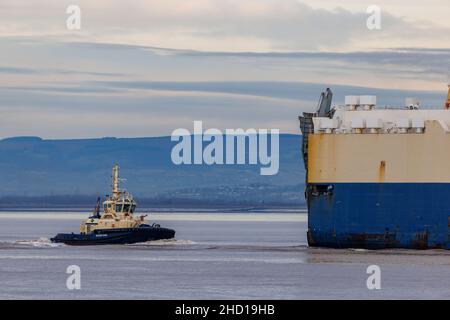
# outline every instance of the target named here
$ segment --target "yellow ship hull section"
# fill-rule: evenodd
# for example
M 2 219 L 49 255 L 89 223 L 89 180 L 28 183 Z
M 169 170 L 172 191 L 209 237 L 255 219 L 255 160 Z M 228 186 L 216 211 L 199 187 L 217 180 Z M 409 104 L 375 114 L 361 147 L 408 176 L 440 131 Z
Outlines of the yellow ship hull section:
M 412 133 L 402 134 L 398 133 L 386 134 L 310 134 L 308 146 L 308 183 L 345 183 L 349 182 L 366 183 L 415 183 L 419 182 L 450 183 L 450 134 L 445 131 L 437 120 L 432 121 L 426 121 L 424 133 L 416 134 Z

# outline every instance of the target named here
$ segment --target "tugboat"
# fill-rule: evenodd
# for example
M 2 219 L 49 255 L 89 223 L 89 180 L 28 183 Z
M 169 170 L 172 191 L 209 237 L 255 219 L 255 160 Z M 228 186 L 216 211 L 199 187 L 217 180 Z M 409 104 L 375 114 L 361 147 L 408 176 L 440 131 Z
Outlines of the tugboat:
M 81 223 L 79 235 L 74 233 L 66 234 L 60 233 L 50 240 L 56 243 L 64 243 L 68 245 L 95 245 L 118 244 L 129 244 L 148 241 L 174 238 L 175 230 L 160 227 L 158 224 L 148 225 L 144 218 L 148 215 L 141 215 L 138 217 L 133 217 L 137 204 L 131 195 L 125 190 L 119 190 L 119 166 L 115 164 L 112 171 L 112 193 L 103 203 L 103 214 L 100 214 L 100 208 L 101 198 L 98 198 L 97 203 L 92 216 Z

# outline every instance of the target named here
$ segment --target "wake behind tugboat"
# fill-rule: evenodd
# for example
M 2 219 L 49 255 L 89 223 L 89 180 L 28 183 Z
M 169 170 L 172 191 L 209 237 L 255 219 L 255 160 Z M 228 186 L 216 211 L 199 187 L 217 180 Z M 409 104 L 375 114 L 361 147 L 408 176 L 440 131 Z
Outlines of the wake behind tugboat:
M 100 214 L 100 198 L 99 198 L 93 215 L 81 223 L 79 235 L 74 233 L 66 234 L 61 233 L 52 238 L 51 241 L 57 243 L 64 243 L 68 245 L 85 245 L 128 244 L 174 238 L 175 234 L 174 230 L 161 227 L 157 224 L 150 225 L 145 222 L 145 214 L 134 218 L 134 213 L 137 205 L 131 194 L 124 190 L 119 190 L 119 167 L 116 163 L 113 168 L 112 181 L 112 195 L 107 197 L 107 200 L 103 202 L 103 215 Z

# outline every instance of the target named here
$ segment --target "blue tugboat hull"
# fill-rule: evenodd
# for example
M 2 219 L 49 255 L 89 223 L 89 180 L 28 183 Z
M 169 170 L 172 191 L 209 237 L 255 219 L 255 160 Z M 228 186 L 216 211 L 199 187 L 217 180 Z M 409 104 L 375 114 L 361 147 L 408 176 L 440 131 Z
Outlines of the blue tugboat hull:
M 100 245 L 123 244 L 128 244 L 174 238 L 175 234 L 174 230 L 165 228 L 148 226 L 148 227 L 117 229 L 109 229 L 97 230 L 89 234 L 58 234 L 50 241 L 57 243 L 63 243 L 69 245 Z

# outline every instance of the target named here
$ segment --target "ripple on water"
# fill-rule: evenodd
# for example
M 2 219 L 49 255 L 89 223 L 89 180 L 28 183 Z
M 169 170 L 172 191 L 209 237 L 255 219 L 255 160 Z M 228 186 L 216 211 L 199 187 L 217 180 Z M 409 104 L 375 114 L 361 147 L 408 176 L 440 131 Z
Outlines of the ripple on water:
M 190 240 L 174 239 L 164 239 L 160 240 L 157 240 L 144 242 L 132 244 L 128 244 L 125 246 L 141 246 L 139 247 L 146 246 L 166 246 L 187 245 L 193 245 L 198 244 L 195 242 Z

